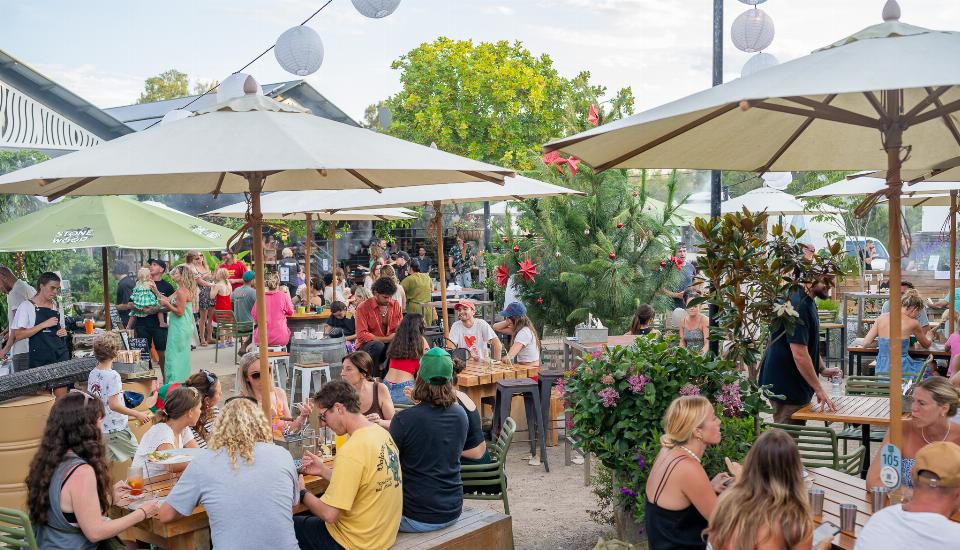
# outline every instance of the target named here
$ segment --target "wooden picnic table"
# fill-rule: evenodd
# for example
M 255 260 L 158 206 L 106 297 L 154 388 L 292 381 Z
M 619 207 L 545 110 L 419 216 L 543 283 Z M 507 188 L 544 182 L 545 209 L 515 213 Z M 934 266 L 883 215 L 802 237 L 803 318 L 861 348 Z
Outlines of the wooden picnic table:
M 541 367 L 512 363 L 495 362 L 489 370 L 481 362 L 471 358 L 467 363 L 466 369 L 457 376 L 457 384 L 459 389 L 465 393 L 479 406 L 483 397 L 495 397 L 497 381 L 505 379 L 529 378 L 537 375 Z
M 839 510 L 840 504 L 848 503 L 856 505 L 858 511 L 856 521 L 855 533 L 851 534 L 842 532 L 833 539 L 833 547 L 845 550 L 854 549 L 856 538 L 873 513 L 870 493 L 867 491 L 865 480 L 828 468 L 822 467 L 810 470 L 812 484 L 824 490 L 823 518 L 814 518 L 814 522 L 818 525 L 827 520 L 840 527 Z M 954 521 L 960 522 L 960 512 L 956 512 L 950 518 Z
M 197 546 L 197 534 L 209 528 L 209 519 L 202 505 L 198 505 L 189 516 L 182 517 L 169 523 L 163 523 L 156 517 L 142 521 L 121 533 L 121 539 L 144 541 L 167 550 L 195 550 Z M 144 491 L 155 492 L 160 499 L 166 497 L 179 479 L 180 474 L 162 474 L 145 479 Z M 131 512 L 131 504 L 139 503 L 142 499 L 125 498 L 110 506 L 108 514 L 111 518 L 118 518 Z M 317 476 L 305 475 L 304 480 L 308 491 L 318 495 L 323 493 L 328 485 L 327 481 Z M 303 504 L 297 504 L 291 513 L 298 513 L 308 510 Z
M 842 396 L 832 399 L 837 406 L 837 411 L 820 410 L 812 403 L 805 406 L 793 414 L 791 418 L 795 420 L 805 420 L 822 421 L 828 423 L 841 422 L 839 423 L 859 424 L 861 429 L 861 443 L 866 449 L 861 475 L 864 479 L 869 468 L 871 456 L 870 445 L 870 425 L 889 426 L 890 422 L 890 407 L 889 398 L 885 397 L 857 396 Z
M 848 346 L 847 348 L 849 368 L 849 375 L 853 375 L 855 370 L 857 375 L 862 375 L 863 371 L 863 367 L 862 362 L 864 357 L 875 357 L 878 352 L 878 347 Z M 942 346 L 935 343 L 933 348 L 925 348 L 918 346 L 912 346 L 908 348 L 908 353 L 911 358 L 924 359 L 931 355 L 936 359 L 946 359 L 948 362 L 951 356 L 950 352 L 944 350 Z

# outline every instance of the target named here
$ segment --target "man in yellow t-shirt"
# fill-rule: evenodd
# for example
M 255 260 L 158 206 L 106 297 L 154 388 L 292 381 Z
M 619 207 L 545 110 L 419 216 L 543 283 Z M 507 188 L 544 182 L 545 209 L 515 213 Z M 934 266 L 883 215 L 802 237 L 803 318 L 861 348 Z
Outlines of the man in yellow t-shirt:
M 338 435 L 349 434 L 349 438 L 337 451 L 335 471 L 325 465 L 320 458 L 308 452 L 304 455 L 303 473 L 321 476 L 330 482 L 326 492 L 319 498 L 305 490 L 301 476 L 301 500 L 314 516 L 294 516 L 294 523 L 297 540 L 302 550 L 336 550 L 343 549 L 386 550 L 395 543 L 402 512 L 402 483 L 398 450 L 388 431 L 369 421 L 360 413 L 359 395 L 353 386 L 343 381 L 334 381 L 324 385 L 314 398 L 319 418 Z

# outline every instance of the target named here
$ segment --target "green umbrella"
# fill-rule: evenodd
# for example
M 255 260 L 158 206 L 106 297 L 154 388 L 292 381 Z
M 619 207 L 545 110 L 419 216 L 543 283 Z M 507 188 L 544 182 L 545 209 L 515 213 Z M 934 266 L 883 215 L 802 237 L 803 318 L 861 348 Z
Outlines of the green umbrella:
M 112 196 L 87 196 L 63 201 L 28 215 L 0 224 L 0 251 L 24 251 L 57 250 L 100 247 L 102 252 L 105 315 L 106 329 L 110 329 L 107 259 L 107 247 L 134 249 L 197 250 L 217 250 L 226 248 L 226 241 L 234 231 L 172 209 L 145 204 L 128 197 Z

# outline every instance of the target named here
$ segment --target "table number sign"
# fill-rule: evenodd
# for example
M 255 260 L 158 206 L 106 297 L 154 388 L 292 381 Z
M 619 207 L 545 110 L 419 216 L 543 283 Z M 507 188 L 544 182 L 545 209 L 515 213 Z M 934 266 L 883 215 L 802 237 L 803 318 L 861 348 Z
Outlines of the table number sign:
M 880 455 L 880 478 L 883 485 L 891 489 L 896 489 L 901 483 L 901 452 L 899 448 L 892 444 L 888 443 L 882 447 Z

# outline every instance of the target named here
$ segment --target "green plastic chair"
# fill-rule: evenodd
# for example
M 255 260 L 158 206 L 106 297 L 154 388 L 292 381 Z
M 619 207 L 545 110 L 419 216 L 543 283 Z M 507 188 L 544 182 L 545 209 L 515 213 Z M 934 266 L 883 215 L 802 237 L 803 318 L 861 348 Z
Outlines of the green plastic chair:
M 0 508 L 0 547 L 27 550 L 38 550 L 32 526 L 28 516 L 23 512 L 18 510 L 5 508 Z
M 215 351 L 215 363 L 218 363 L 218 356 L 219 346 L 222 340 L 226 338 L 232 338 L 234 341 L 235 364 L 238 364 L 239 352 L 239 348 L 241 340 L 253 334 L 254 326 L 252 322 L 244 322 L 235 320 L 232 310 L 214 310 L 213 315 L 213 319 L 217 325 L 217 329 Z
M 499 435 L 496 441 L 491 443 L 488 448 L 492 460 L 489 464 L 467 465 L 461 465 L 461 476 L 464 487 L 479 487 L 498 490 L 494 493 L 470 493 L 464 492 L 464 499 L 481 500 L 502 500 L 504 505 L 504 513 L 510 516 L 507 488 L 507 480 L 504 470 L 508 452 L 517 427 L 516 423 L 511 417 L 507 417 L 504 421 Z
M 860 475 L 866 451 L 864 447 L 859 447 L 855 452 L 847 454 L 840 454 L 837 434 L 830 428 L 771 423 L 766 425 L 769 428 L 779 428 L 791 435 L 797 444 L 804 467 L 810 468 L 827 467 L 851 475 Z

